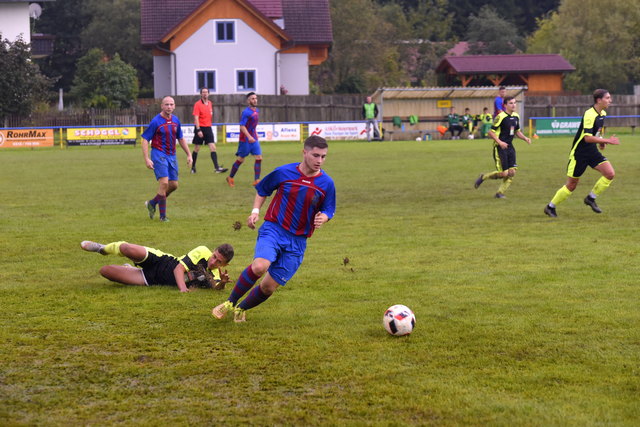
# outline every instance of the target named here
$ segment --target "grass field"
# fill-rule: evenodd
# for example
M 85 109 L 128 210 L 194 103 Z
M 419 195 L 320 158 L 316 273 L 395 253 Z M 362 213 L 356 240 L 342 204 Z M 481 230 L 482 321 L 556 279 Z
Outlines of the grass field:
M 337 183 L 338 205 L 337 216 L 310 239 L 305 261 L 294 279 L 264 304 L 248 312 L 246 324 L 213 320 L 209 310 L 225 299 L 231 289 L 180 294 L 176 289 L 132 287 L 108 282 L 97 274 L 101 265 L 126 261 L 80 251 L 80 240 L 125 240 L 181 254 L 202 243 L 211 247 L 227 241 L 237 248 L 229 271 L 234 279 L 251 260 L 256 233 L 245 226 L 237 232 L 231 227 L 236 220 L 244 224 L 253 203 L 252 162 L 242 165 L 233 190 L 224 185 L 224 176 L 212 174 L 209 157 L 200 155 L 197 175 L 188 174 L 181 154 L 181 187 L 168 201 L 169 224 L 149 220 L 143 202 L 156 191 L 152 173 L 145 169 L 139 147 L 5 150 L 0 155 L 0 425 L 240 425 L 638 425 L 640 421 L 640 318 L 639 255 L 640 137 L 622 134 L 622 145 L 605 150 L 617 171 L 616 180 L 597 201 L 605 212 L 598 216 L 581 202 L 599 175 L 588 170 L 575 194 L 558 208 L 559 219 L 546 218 L 542 209 L 562 183 L 571 138 L 545 138 L 528 145 L 516 140 L 520 169 L 504 201 L 493 198 L 498 181 L 487 181 L 476 191 L 472 184 L 479 173 L 493 169 L 489 140 L 367 143 L 333 141 L 325 167 Z M 388 336 L 380 324 L 384 310 L 392 304 L 406 304 L 417 314 L 415 333 L 402 339 Z M 292 143 L 264 143 L 264 172 L 280 164 L 300 160 L 300 145 Z M 218 147 L 223 165 L 231 166 L 235 145 Z

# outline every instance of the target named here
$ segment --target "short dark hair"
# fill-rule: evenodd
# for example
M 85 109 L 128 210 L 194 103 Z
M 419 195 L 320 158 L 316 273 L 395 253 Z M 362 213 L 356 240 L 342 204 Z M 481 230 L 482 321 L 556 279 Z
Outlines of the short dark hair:
M 250 96 L 255 95 L 257 94 L 254 92 L 250 92 L 246 95 L 246 99 L 248 99 Z
M 226 243 L 217 247 L 216 249 L 226 260 L 228 264 L 233 258 L 234 256 L 234 249 L 231 244 L 227 244 Z
M 499 90 L 506 90 L 506 87 L 505 86 L 501 86 L 500 85 Z
M 603 98 L 609 91 L 605 89 L 596 89 L 593 93 L 594 104 L 595 102 L 596 104 L 598 100 Z
M 503 99 L 503 103 L 505 104 L 509 102 L 511 100 L 516 98 L 513 96 L 507 96 Z
M 318 148 L 323 149 L 328 148 L 328 145 L 327 141 L 323 138 L 317 135 L 311 135 L 306 139 L 304 143 L 304 147 L 306 150 L 310 150 L 314 148 Z
M 201 87 L 200 90 L 200 94 L 202 94 L 202 91 L 206 89 L 208 91 L 210 91 L 208 87 Z

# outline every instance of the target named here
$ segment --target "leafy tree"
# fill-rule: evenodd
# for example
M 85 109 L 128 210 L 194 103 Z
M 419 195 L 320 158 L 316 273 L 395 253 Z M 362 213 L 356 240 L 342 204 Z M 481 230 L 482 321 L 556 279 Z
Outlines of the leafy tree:
M 142 87 L 153 88 L 153 61 L 151 51 L 143 48 L 140 42 L 140 0 L 89 0 L 83 6 L 86 13 L 93 17 L 82 31 L 81 40 L 83 48 L 100 48 L 108 55 L 113 57 L 117 52 L 124 61 L 133 66 L 137 71 L 137 75 Z
M 384 20 L 377 5 L 371 0 L 351 0 L 347 1 L 332 1 L 331 8 L 334 42 L 329 59 L 313 71 L 312 78 L 321 88 L 323 92 L 369 93 L 380 85 L 397 85 L 406 77 L 398 64 L 397 36 L 395 26 Z
M 481 8 L 478 15 L 471 15 L 467 37 L 469 44 L 469 54 L 511 54 L 524 51 L 525 46 L 525 41 L 518 33 L 516 26 L 512 23 L 500 17 L 492 7 L 487 5 Z
M 137 99 L 138 87 L 135 68 L 121 60 L 117 53 L 110 61 L 103 50 L 94 47 L 78 61 L 76 74 L 73 83 L 72 94 L 78 98 L 84 107 L 111 108 L 125 108 L 130 106 L 133 100 Z
M 54 51 L 51 56 L 39 60 L 46 75 L 59 79 L 57 85 L 67 91 L 71 88 L 78 60 L 92 48 L 100 48 L 113 58 L 117 52 L 122 60 L 134 66 L 137 71 L 139 80 L 145 88 L 152 89 L 153 85 L 152 69 L 153 65 L 151 52 L 142 48 L 140 41 L 140 0 L 58 0 L 43 3 L 43 13 L 35 23 L 35 31 L 55 35 Z
M 562 0 L 559 10 L 546 18 L 539 20 L 539 28 L 528 40 L 528 53 L 560 53 L 577 69 L 565 78 L 565 89 L 589 93 L 600 86 L 614 92 L 625 92 L 629 90 L 629 82 L 640 82 L 640 0 L 611 0 L 604 6 L 596 0 Z
M 0 79 L 0 119 L 4 120 L 10 113 L 24 116 L 30 114 L 38 103 L 44 98 L 51 83 L 49 79 L 42 75 L 37 65 L 31 61 L 30 46 L 19 38 L 13 43 L 6 39 L 0 34 Z
M 427 26 L 439 25 L 439 19 L 453 18 L 448 29 L 454 38 L 463 39 L 467 33 L 470 24 L 469 17 L 478 14 L 482 7 L 489 5 L 497 7 L 501 17 L 514 23 L 521 33 L 528 35 L 536 29 L 535 20 L 558 7 L 560 0 L 502 0 L 498 3 L 493 0 L 449 0 L 441 2 L 445 5 L 445 11 L 438 11 L 440 18 L 424 20 Z M 422 17 L 419 11 L 424 4 L 430 2 L 423 0 L 376 0 L 380 4 L 398 4 L 404 9 L 408 16 L 412 15 L 419 19 Z
M 75 72 L 75 66 L 78 59 L 85 53 L 82 48 L 80 35 L 90 18 L 86 13 L 83 7 L 83 0 L 58 0 L 60 1 L 42 3 L 43 12 L 40 18 L 35 21 L 35 32 L 55 35 L 53 55 L 38 60 L 44 74 L 56 80 L 56 88 L 62 88 L 66 91 L 70 90 Z

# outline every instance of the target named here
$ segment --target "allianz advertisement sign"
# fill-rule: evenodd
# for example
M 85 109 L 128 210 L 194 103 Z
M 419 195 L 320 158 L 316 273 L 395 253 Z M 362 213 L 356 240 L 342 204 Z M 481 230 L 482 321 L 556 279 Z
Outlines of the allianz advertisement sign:
M 571 118 L 567 117 L 565 118 L 554 118 L 536 119 L 536 133 L 539 135 L 558 135 L 575 134 L 579 128 L 581 122 L 581 118 Z

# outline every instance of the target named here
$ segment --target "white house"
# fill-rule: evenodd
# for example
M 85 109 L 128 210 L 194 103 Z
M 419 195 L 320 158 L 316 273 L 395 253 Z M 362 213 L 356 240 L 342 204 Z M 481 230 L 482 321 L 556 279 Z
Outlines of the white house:
M 152 49 L 154 60 L 154 90 L 156 98 L 165 95 L 191 95 L 199 93 L 199 88 L 207 86 L 212 94 L 229 94 L 255 92 L 262 94 L 278 94 L 307 95 L 309 91 L 309 66 L 319 65 L 326 59 L 333 40 L 328 0 L 141 0 L 141 33 L 142 44 Z

